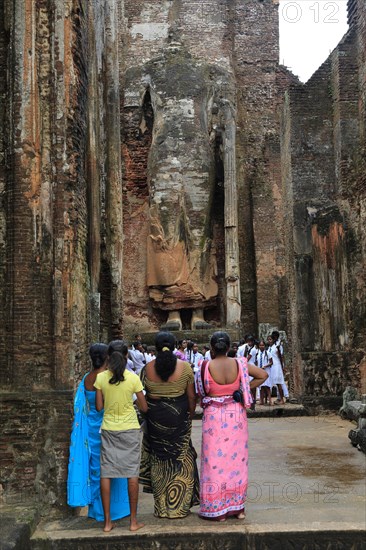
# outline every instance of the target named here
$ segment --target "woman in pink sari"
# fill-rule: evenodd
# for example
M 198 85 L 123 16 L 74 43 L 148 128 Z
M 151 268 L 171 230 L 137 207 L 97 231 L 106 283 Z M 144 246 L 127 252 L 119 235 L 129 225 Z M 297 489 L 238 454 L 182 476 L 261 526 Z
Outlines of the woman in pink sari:
M 203 410 L 202 427 L 202 441 L 200 487 L 200 509 L 199 514 L 202 518 L 223 521 L 229 516 L 235 516 L 239 519 L 245 519 L 245 504 L 248 481 L 248 431 L 246 410 L 252 402 L 250 390 L 262 384 L 268 375 L 264 370 L 247 363 L 246 357 L 231 358 L 226 355 L 230 347 L 230 339 L 228 333 L 219 331 L 214 333 L 211 338 L 211 361 L 205 361 L 196 375 L 196 392 L 200 395 Z

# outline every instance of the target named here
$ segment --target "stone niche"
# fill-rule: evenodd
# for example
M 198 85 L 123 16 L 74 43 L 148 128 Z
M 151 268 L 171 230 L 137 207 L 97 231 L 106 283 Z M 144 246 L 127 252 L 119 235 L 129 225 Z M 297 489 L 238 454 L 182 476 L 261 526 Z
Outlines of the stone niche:
M 136 257 L 140 266 L 144 265 L 132 282 L 128 267 L 126 271 L 125 301 L 129 301 L 129 288 L 133 284 L 146 311 L 150 309 L 158 322 L 173 312 L 181 312 L 181 324 L 175 329 L 190 328 L 196 311 L 206 309 L 208 318 L 219 326 L 229 324 L 234 315 L 235 302 L 232 287 L 239 280 L 234 271 L 231 276 L 232 282 L 225 279 L 225 253 L 231 258 L 237 256 L 232 240 L 225 230 L 225 208 L 235 221 L 236 204 L 231 194 L 225 193 L 232 177 L 227 168 L 233 162 L 235 143 L 232 128 L 235 105 L 229 95 L 229 87 L 234 98 L 234 87 L 231 75 L 222 70 L 197 61 L 178 43 L 164 53 L 161 58 L 154 59 L 139 69 L 131 69 L 125 73 L 125 94 L 129 104 L 124 106 L 123 116 L 128 123 L 139 124 L 138 132 L 144 145 L 130 139 L 123 145 L 126 162 L 125 186 L 126 202 L 131 213 L 136 208 L 136 216 L 125 218 L 125 255 L 132 260 Z M 142 162 L 146 164 L 146 181 L 137 185 L 133 164 Z M 139 103 L 134 105 L 132 99 L 137 82 L 140 89 Z M 230 310 L 227 305 L 224 317 L 220 317 L 219 301 L 223 304 L 230 301 Z M 220 98 L 223 88 L 226 92 L 225 102 Z M 240 320 L 240 309 L 235 318 L 237 325 Z M 218 279 L 218 264 L 223 277 Z M 136 239 L 137 224 L 141 231 Z M 231 257 L 226 246 L 233 248 Z M 131 233 L 134 237 L 131 242 L 128 237 Z M 134 299 L 134 309 L 139 305 Z M 137 111 L 139 116 L 132 115 Z
M 284 263 L 280 207 L 279 122 L 275 112 L 283 91 L 293 77 L 278 68 L 278 6 L 272 2 L 245 1 L 234 4 L 217 0 L 207 3 L 185 1 L 157 4 L 153 1 L 136 2 L 125 0 L 124 7 L 125 48 L 120 62 L 124 226 L 124 322 L 127 333 L 155 330 L 168 321 L 168 327 L 205 329 L 208 325 L 240 329 L 244 324 L 246 331 L 257 332 L 257 321 L 287 328 L 278 296 L 282 286 Z M 265 205 L 272 211 L 264 229 L 262 221 Z M 256 28 L 267 34 L 266 44 L 259 44 Z M 255 253 L 261 265 L 255 265 Z

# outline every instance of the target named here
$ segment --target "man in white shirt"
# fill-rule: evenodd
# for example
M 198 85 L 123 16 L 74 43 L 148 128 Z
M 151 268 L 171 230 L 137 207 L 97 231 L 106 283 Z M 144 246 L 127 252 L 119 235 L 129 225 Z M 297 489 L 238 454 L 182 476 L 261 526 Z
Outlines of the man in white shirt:
M 193 345 L 191 359 L 190 361 L 192 365 L 194 372 L 196 372 L 200 369 L 201 362 L 204 358 L 202 354 L 198 351 L 198 345 L 199 344 L 195 343 Z
M 247 337 L 246 335 L 246 341 L 243 345 L 239 346 L 237 353 L 237 357 L 244 357 L 249 358 L 249 357 L 255 350 L 255 340 L 253 336 L 248 335 Z
M 141 342 L 137 341 L 133 343 L 132 349 L 129 349 L 129 358 L 132 360 L 135 373 L 139 375 L 140 372 L 145 365 L 146 363 L 146 359 L 144 354 L 144 350 L 142 346 Z
M 204 359 L 210 361 L 211 359 L 211 354 L 209 346 L 204 346 L 205 353 L 204 354 Z

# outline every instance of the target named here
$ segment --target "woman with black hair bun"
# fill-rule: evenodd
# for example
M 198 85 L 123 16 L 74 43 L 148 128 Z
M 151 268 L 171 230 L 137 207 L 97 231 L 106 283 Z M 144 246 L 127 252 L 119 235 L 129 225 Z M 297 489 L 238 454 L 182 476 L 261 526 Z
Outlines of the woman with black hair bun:
M 213 334 L 210 342 L 212 360 L 203 362 L 200 372 L 196 372 L 196 391 L 200 395 L 203 410 L 202 427 L 202 446 L 200 480 L 200 509 L 199 514 L 202 518 L 223 521 L 229 516 L 235 516 L 239 519 L 245 519 L 245 504 L 248 481 L 248 433 L 246 409 L 250 407 L 252 399 L 250 390 L 259 386 L 269 376 L 266 372 L 247 362 L 245 357 L 232 358 L 227 356 L 230 346 L 230 337 L 226 332 L 218 331 Z M 250 382 L 249 375 L 253 378 Z
M 140 376 L 146 391 L 146 397 L 149 409 L 146 419 L 146 432 L 143 439 L 140 479 L 145 492 L 152 492 L 154 496 L 154 516 L 173 519 L 187 516 L 191 507 L 199 503 L 199 482 L 196 461 L 197 455 L 191 441 L 192 420 L 195 410 L 194 378 L 192 369 L 189 363 L 181 360 L 173 353 L 176 342 L 174 336 L 168 332 L 161 332 L 156 335 L 155 344 L 157 356 L 142 369 Z
M 99 411 L 104 408 L 103 422 L 101 428 L 101 494 L 105 520 L 104 531 L 109 532 L 113 528 L 110 512 L 110 501 L 111 479 L 118 478 L 127 478 L 130 507 L 130 531 L 136 531 L 145 525 L 137 521 L 138 481 L 140 456 L 141 452 L 141 430 L 133 403 L 133 396 L 136 395 L 137 404 L 141 411 L 147 412 L 147 404 L 143 392 L 143 387 L 139 378 L 136 374 L 126 369 L 127 359 L 127 347 L 124 341 L 116 340 L 109 344 L 107 354 L 107 370 L 98 374 L 94 386 L 97 390 L 96 395 L 96 407 Z

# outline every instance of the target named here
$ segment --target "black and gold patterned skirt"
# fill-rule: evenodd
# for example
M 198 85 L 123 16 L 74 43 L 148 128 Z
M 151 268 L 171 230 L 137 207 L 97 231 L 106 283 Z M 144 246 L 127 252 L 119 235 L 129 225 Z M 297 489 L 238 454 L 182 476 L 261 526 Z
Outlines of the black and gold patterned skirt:
M 169 518 L 183 518 L 189 513 L 191 507 L 199 504 L 199 480 L 196 462 L 197 455 L 191 441 L 191 421 L 189 417 L 187 395 L 175 398 L 147 399 L 149 408 L 146 420 L 146 431 L 143 438 L 140 474 L 139 480 L 144 486 L 144 491 L 154 493 L 154 516 Z

